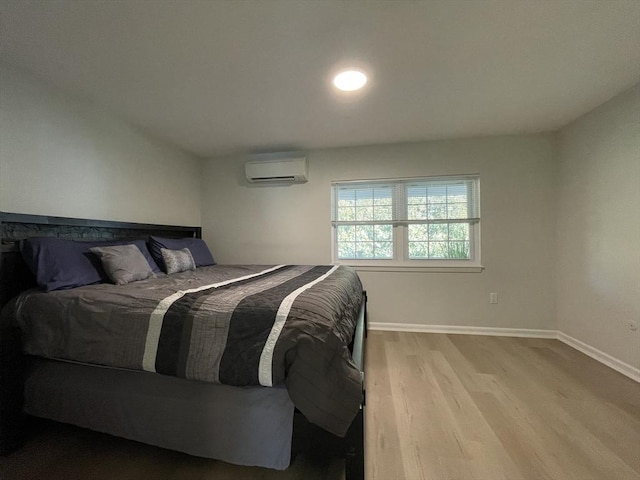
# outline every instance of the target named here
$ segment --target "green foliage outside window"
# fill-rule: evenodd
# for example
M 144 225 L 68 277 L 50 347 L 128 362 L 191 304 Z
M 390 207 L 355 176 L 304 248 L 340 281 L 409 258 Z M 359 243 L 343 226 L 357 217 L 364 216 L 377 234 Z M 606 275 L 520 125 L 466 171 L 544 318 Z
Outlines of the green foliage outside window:
M 473 254 L 472 227 L 478 220 L 476 195 L 478 179 L 460 178 L 451 180 L 442 178 L 434 180 L 401 181 L 389 184 L 369 184 L 357 183 L 334 186 L 334 210 L 335 242 L 338 259 L 360 259 L 383 260 L 394 259 L 394 242 L 398 241 L 394 228 L 404 228 L 405 254 L 410 260 L 428 260 L 433 259 L 446 260 L 471 259 Z

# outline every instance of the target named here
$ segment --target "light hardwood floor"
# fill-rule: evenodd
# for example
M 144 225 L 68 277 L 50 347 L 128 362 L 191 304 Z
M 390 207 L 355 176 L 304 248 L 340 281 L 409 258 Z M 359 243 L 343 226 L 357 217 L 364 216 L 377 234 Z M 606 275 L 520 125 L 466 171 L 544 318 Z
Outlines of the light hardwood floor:
M 500 480 L 546 479 L 569 480 L 640 480 L 640 385 L 556 340 L 411 333 L 370 332 L 367 344 L 366 464 L 368 480 Z M 340 479 L 343 471 L 339 462 L 323 462 L 300 458 L 285 472 L 235 466 L 180 454 L 67 426 L 50 424 L 37 434 L 22 450 L 0 460 L 0 479 L 275 479 Z

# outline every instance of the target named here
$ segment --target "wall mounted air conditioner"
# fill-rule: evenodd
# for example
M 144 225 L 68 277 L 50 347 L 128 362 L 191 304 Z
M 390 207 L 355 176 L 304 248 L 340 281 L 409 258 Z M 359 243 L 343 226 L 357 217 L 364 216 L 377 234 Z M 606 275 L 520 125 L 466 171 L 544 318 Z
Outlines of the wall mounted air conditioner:
M 248 161 L 245 165 L 245 171 L 247 182 L 254 184 L 285 184 L 304 183 L 308 181 L 308 165 L 306 157 L 299 157 L 295 158 L 282 158 Z

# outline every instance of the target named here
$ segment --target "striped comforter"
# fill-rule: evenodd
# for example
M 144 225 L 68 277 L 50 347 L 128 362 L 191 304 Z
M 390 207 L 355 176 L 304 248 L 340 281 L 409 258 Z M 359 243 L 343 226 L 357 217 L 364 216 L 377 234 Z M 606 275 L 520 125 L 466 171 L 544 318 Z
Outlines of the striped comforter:
M 355 271 L 345 266 L 214 266 L 119 286 L 102 284 L 46 293 L 32 291 L 19 296 L 11 311 L 23 330 L 26 353 L 51 358 L 119 368 L 142 370 L 194 380 L 240 386 L 256 385 L 271 386 L 285 385 L 294 404 L 312 422 L 337 435 L 344 435 L 362 401 L 362 379 L 348 352 L 362 298 L 362 288 Z

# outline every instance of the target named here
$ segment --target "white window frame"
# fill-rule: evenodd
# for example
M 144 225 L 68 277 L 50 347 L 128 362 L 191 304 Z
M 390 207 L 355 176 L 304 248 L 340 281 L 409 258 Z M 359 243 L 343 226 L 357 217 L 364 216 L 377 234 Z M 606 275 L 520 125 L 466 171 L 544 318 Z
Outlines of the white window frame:
M 428 272 L 457 272 L 472 273 L 481 272 L 484 268 L 481 263 L 480 220 L 480 175 L 465 175 L 362 180 L 334 181 L 331 185 L 331 208 L 332 222 L 331 232 L 332 260 L 334 264 L 350 265 L 361 271 L 405 271 Z M 418 223 L 426 223 L 408 220 L 405 188 L 413 183 L 451 181 L 464 180 L 473 182 L 475 211 L 474 217 L 469 220 L 470 259 L 409 259 L 408 238 L 408 225 Z M 342 187 L 356 187 L 360 185 L 395 185 L 394 204 L 395 211 L 394 220 L 385 223 L 393 223 L 393 259 L 339 259 L 337 244 L 337 227 L 340 222 L 335 221 L 336 210 L 337 188 Z

